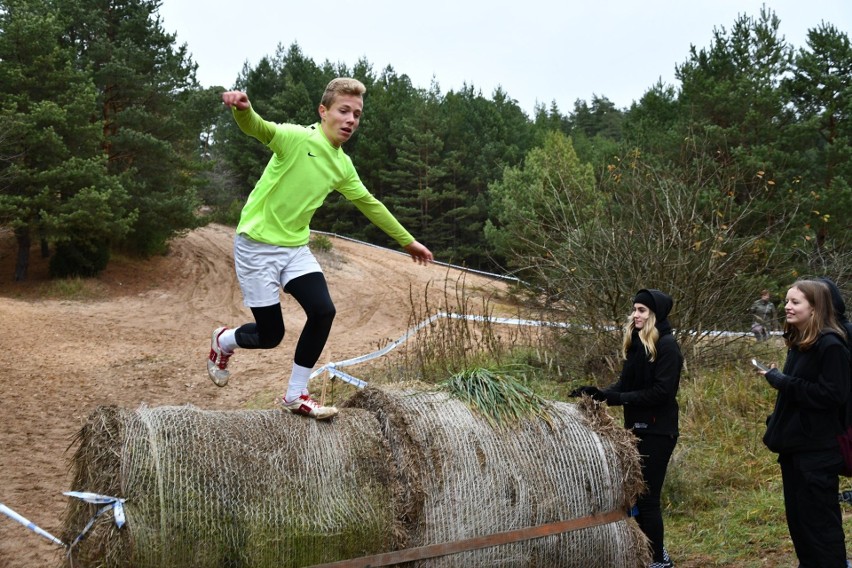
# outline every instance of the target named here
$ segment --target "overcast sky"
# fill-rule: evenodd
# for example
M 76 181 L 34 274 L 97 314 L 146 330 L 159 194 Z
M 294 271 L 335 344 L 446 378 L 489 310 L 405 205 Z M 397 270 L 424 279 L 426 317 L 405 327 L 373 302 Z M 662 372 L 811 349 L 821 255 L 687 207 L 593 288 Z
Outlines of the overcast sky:
M 729 30 L 741 14 L 757 18 L 764 3 L 780 18 L 780 34 L 796 47 L 805 47 L 807 30 L 827 21 L 852 37 L 852 0 L 599 0 L 585 3 L 568 0 L 433 0 L 423 3 L 404 0 L 319 1 L 245 0 L 162 0 L 160 13 L 165 31 L 177 34 L 177 44 L 186 44 L 198 66 L 197 76 L 202 85 L 232 87 L 245 62 L 254 67 L 263 56 L 273 56 L 278 45 L 298 44 L 305 56 L 320 64 L 327 60 L 352 67 L 360 57 L 368 60 L 377 74 L 389 64 L 399 74 L 407 74 L 416 87 L 428 88 L 434 77 L 444 94 L 467 83 L 489 98 L 499 85 L 530 115 L 537 101 L 548 106 L 554 100 L 565 115 L 572 110 L 576 99 L 590 101 L 593 95 L 605 96 L 620 108 L 627 107 L 659 79 L 676 86 L 673 68 L 687 59 L 690 45 L 710 47 L 714 27 Z

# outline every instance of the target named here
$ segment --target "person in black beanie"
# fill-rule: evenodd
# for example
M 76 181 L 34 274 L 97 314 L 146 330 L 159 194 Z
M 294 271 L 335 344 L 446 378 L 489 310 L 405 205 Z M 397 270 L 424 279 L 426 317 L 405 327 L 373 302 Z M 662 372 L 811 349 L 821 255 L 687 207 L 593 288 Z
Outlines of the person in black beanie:
M 847 566 L 844 531 L 838 497 L 839 477 L 844 461 L 836 438 L 845 428 L 845 407 L 850 392 L 850 355 L 845 331 L 836 320 L 830 287 L 823 280 L 799 280 L 786 292 L 784 338 L 788 349 L 783 371 L 772 365 L 769 371 L 759 371 L 777 392 L 775 407 L 767 420 L 767 428 L 763 440 L 769 450 L 778 454 L 778 462 L 781 470 L 787 525 L 801 568 L 843 568 Z
M 683 358 L 668 318 L 673 306 L 672 298 L 658 289 L 641 289 L 633 299 L 633 309 L 624 328 L 622 352 L 624 363 L 618 380 L 605 389 L 589 386 L 579 387 L 572 395 L 586 395 L 610 405 L 624 405 L 624 426 L 638 437 L 638 450 L 641 457 L 643 478 L 648 489 L 637 501 L 637 522 L 652 545 L 653 561 L 648 568 L 670 568 L 674 566 L 664 546 L 664 528 L 660 504 L 662 488 L 670 459 L 679 435 L 678 419 L 679 409 L 676 398 L 683 364 Z
M 852 349 L 852 323 L 846 318 L 846 307 L 840 291 L 837 285 L 830 279 L 826 277 L 822 277 L 818 279 L 827 285 L 830 292 L 836 319 L 838 324 L 843 327 L 847 337 L 847 342 Z
M 852 355 L 852 323 L 846 318 L 846 307 L 841 293 L 834 281 L 826 277 L 821 277 L 817 279 L 828 286 L 830 292 L 835 315 L 837 322 L 844 330 L 846 334 L 847 345 Z M 845 427 L 852 426 L 852 393 L 850 393 L 850 399 L 847 400 L 845 407 Z M 850 356 L 850 382 L 852 382 L 852 356 Z

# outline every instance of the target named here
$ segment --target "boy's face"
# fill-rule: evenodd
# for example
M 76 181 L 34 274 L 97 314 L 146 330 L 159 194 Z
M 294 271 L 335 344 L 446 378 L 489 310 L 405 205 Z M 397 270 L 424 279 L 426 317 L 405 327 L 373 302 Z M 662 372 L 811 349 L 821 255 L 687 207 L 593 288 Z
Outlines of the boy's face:
M 363 100 L 361 96 L 343 94 L 336 97 L 329 109 L 321 104 L 318 109 L 321 119 L 321 126 L 327 138 L 335 147 L 339 147 L 350 138 L 358 127 L 363 109 Z

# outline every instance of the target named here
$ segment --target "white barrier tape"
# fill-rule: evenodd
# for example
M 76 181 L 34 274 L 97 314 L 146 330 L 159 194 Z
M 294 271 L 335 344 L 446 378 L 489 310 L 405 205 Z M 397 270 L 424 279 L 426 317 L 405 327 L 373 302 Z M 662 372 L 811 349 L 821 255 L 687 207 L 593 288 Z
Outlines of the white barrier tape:
M 78 492 L 72 491 L 63 493 L 64 495 L 74 497 L 82 500 L 91 504 L 103 505 L 88 522 L 80 533 L 68 547 L 68 553 L 70 556 L 71 551 L 85 536 L 94 524 L 97 518 L 107 511 L 112 510 L 114 517 L 114 522 L 119 529 L 122 528 L 126 521 L 124 510 L 124 505 L 125 499 L 101 495 L 89 492 Z
M 437 314 L 411 328 L 401 337 L 395 341 L 386 345 L 377 351 L 346 360 L 324 365 L 312 373 L 309 378 L 313 378 L 325 372 L 338 367 L 346 367 L 381 357 L 404 343 L 413 335 L 445 314 Z
M 406 341 L 424 327 L 442 318 L 482 322 L 488 322 L 496 324 L 535 327 L 544 327 L 593 329 L 591 326 L 561 322 L 554 322 L 513 318 L 496 317 L 453 313 L 439 312 L 411 328 L 402 336 L 379 350 L 353 358 L 337 362 L 329 363 L 317 369 L 310 374 L 310 378 L 314 378 L 324 372 L 328 372 L 333 377 L 337 376 L 358 388 L 365 388 L 368 384 L 367 382 L 342 372 L 338 368 L 362 363 L 383 356 Z M 711 331 L 700 332 L 702 336 L 723 337 L 748 337 L 753 335 L 749 332 Z M 615 331 L 621 328 L 613 326 L 602 328 L 606 331 Z M 780 336 L 782 332 L 771 332 L 771 334 Z
M 501 318 L 486 316 L 439 312 L 408 330 L 404 335 L 381 349 L 364 355 L 338 362 L 329 363 L 317 369 L 311 373 L 310 378 L 314 378 L 324 372 L 328 372 L 333 377 L 337 376 L 358 388 L 365 388 L 368 384 L 367 382 L 342 372 L 339 368 L 365 362 L 383 356 L 406 341 L 424 327 L 433 323 L 439 319 L 445 318 L 450 319 L 462 319 L 470 321 L 487 321 L 498 324 L 546 327 L 570 327 L 574 324 L 536 321 L 513 318 Z
M 83 492 L 72 491 L 63 493 L 64 495 L 74 497 L 92 504 L 103 504 L 113 509 L 115 523 L 118 528 L 122 528 L 126 521 L 124 510 L 125 499 L 110 496 L 106 496 L 88 492 Z
M 358 388 L 362 389 L 366 387 L 368 383 L 367 382 L 350 375 L 344 372 L 334 368 L 327 369 L 331 377 L 338 377 L 344 381 Z
M 59 539 L 33 523 L 13 510 L 1 503 L 0 504 L 0 511 L 12 519 L 18 522 L 33 532 L 50 540 L 59 546 L 66 547 L 66 544 Z

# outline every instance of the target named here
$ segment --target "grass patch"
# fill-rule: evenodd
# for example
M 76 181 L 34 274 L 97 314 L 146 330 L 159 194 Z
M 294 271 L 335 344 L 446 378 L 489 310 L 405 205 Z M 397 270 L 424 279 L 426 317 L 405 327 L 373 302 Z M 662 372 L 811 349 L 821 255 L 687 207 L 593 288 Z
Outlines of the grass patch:
M 96 279 L 76 277 L 70 277 L 51 280 L 41 285 L 41 296 L 49 298 L 63 300 L 92 300 L 100 297 L 104 288 Z

